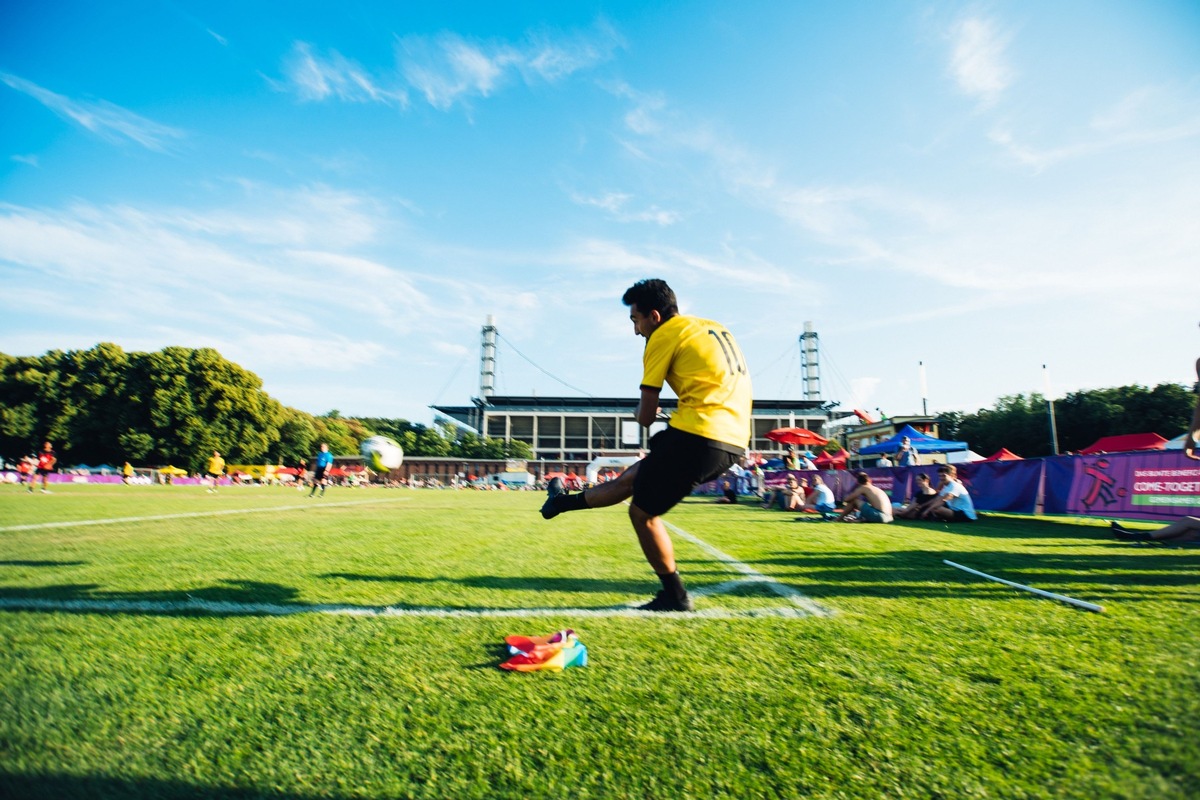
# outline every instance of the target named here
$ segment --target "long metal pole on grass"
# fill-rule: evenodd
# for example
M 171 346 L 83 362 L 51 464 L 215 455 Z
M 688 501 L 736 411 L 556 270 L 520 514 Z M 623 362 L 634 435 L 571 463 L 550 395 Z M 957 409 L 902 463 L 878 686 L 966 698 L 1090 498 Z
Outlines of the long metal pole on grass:
M 1045 591 L 999 578 L 967 567 L 948 560 L 943 560 L 943 563 L 975 575 L 1015 588 L 1048 598 L 1064 602 L 1094 612 L 1101 613 L 1105 610 L 1102 606 L 1075 599 L 1067 596 Z

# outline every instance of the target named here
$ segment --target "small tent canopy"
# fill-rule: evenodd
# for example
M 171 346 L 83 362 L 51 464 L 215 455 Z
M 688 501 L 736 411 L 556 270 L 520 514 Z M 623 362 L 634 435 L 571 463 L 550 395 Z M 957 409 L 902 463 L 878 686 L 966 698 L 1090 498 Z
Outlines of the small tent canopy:
M 818 468 L 823 470 L 832 469 L 845 469 L 850 455 L 844 448 L 835 453 L 831 453 L 823 452 L 815 459 L 815 463 Z
M 918 453 L 943 453 L 967 450 L 968 446 L 966 442 L 957 442 L 938 439 L 922 433 L 908 425 L 906 425 L 890 438 L 862 448 L 858 451 L 860 455 L 873 455 L 898 452 L 903 437 L 909 437 L 912 445 Z
M 983 460 L 989 462 L 1000 461 L 1024 460 L 1020 456 L 1003 447 Z
M 1083 455 L 1103 453 L 1155 450 L 1162 450 L 1169 441 L 1155 433 L 1139 433 L 1102 437 L 1088 447 L 1077 451 Z

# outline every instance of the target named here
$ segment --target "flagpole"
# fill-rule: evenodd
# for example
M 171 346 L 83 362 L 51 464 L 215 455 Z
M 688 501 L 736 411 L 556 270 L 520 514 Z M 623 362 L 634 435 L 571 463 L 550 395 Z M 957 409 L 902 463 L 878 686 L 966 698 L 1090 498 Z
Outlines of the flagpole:
M 1042 364 L 1045 382 L 1045 389 L 1050 425 L 1051 439 L 1053 455 L 1059 455 L 1059 449 L 1054 404 L 1051 396 L 1050 381 L 1048 373 L 1047 366 Z
M 922 361 L 919 361 L 919 375 L 921 396 L 922 400 L 923 416 L 928 416 L 927 403 L 927 391 L 926 372 Z

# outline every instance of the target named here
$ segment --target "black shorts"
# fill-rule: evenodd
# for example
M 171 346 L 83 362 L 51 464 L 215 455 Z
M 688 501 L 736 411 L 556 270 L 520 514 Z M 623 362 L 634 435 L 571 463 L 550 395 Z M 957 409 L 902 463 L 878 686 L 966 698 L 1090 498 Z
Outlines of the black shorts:
M 966 515 L 966 513 L 958 509 L 951 509 L 953 513 L 953 517 L 951 521 L 956 522 L 972 522 L 976 521 Z
M 314 469 L 314 474 L 313 481 L 319 481 L 325 478 L 327 467 L 319 466 Z
M 730 445 L 668 427 L 653 436 L 649 442 L 650 452 L 639 464 L 633 487 L 632 504 L 651 516 L 661 516 L 687 496 L 700 484 L 716 478 L 740 460 L 741 453 L 733 452 Z
M 39 467 L 36 471 L 38 476 L 47 476 L 55 471 L 49 468 L 43 468 Z

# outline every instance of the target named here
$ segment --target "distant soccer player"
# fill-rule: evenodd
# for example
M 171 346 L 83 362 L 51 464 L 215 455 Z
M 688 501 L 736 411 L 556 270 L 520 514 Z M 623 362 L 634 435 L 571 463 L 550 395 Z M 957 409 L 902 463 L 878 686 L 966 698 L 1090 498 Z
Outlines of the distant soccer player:
M 312 488 L 309 498 L 317 493 L 318 487 L 320 490 L 320 497 L 324 495 L 328 482 L 328 473 L 333 463 L 333 456 L 329 449 L 328 443 L 320 443 L 320 449 L 314 460 L 314 474 Z
M 212 482 L 212 486 L 206 491 L 216 494 L 219 482 L 224 473 L 225 467 L 225 461 L 217 450 L 214 450 L 212 455 L 209 460 L 206 471 Z
M 44 493 L 50 493 L 48 489 L 48 476 L 55 471 L 57 458 L 50 442 L 45 441 L 42 450 L 38 453 L 36 471 L 41 480 L 41 491 Z M 30 485 L 30 491 L 32 491 L 32 482 Z
M 661 517 L 700 484 L 720 476 L 743 456 L 750 439 L 751 383 L 742 354 L 731 333 L 722 324 L 679 314 L 675 294 L 663 280 L 651 279 L 635 283 L 623 296 L 636 334 L 646 339 L 637 421 L 646 428 L 659 416 L 659 397 L 665 381 L 678 397 L 678 411 L 670 418 L 668 428 L 651 437 L 649 455 L 624 471 L 618 478 L 573 495 L 566 493 L 560 478 L 552 479 L 541 513 L 546 520 L 566 511 L 609 506 L 631 499 L 629 516 L 646 559 L 658 576 L 663 587 L 654 599 L 639 608 L 652 611 L 691 611 L 694 607 L 678 572 L 671 540 Z
M 37 459 L 32 455 L 28 455 L 21 458 L 17 466 L 19 484 L 26 485 L 28 492 L 32 493 L 34 489 Z

